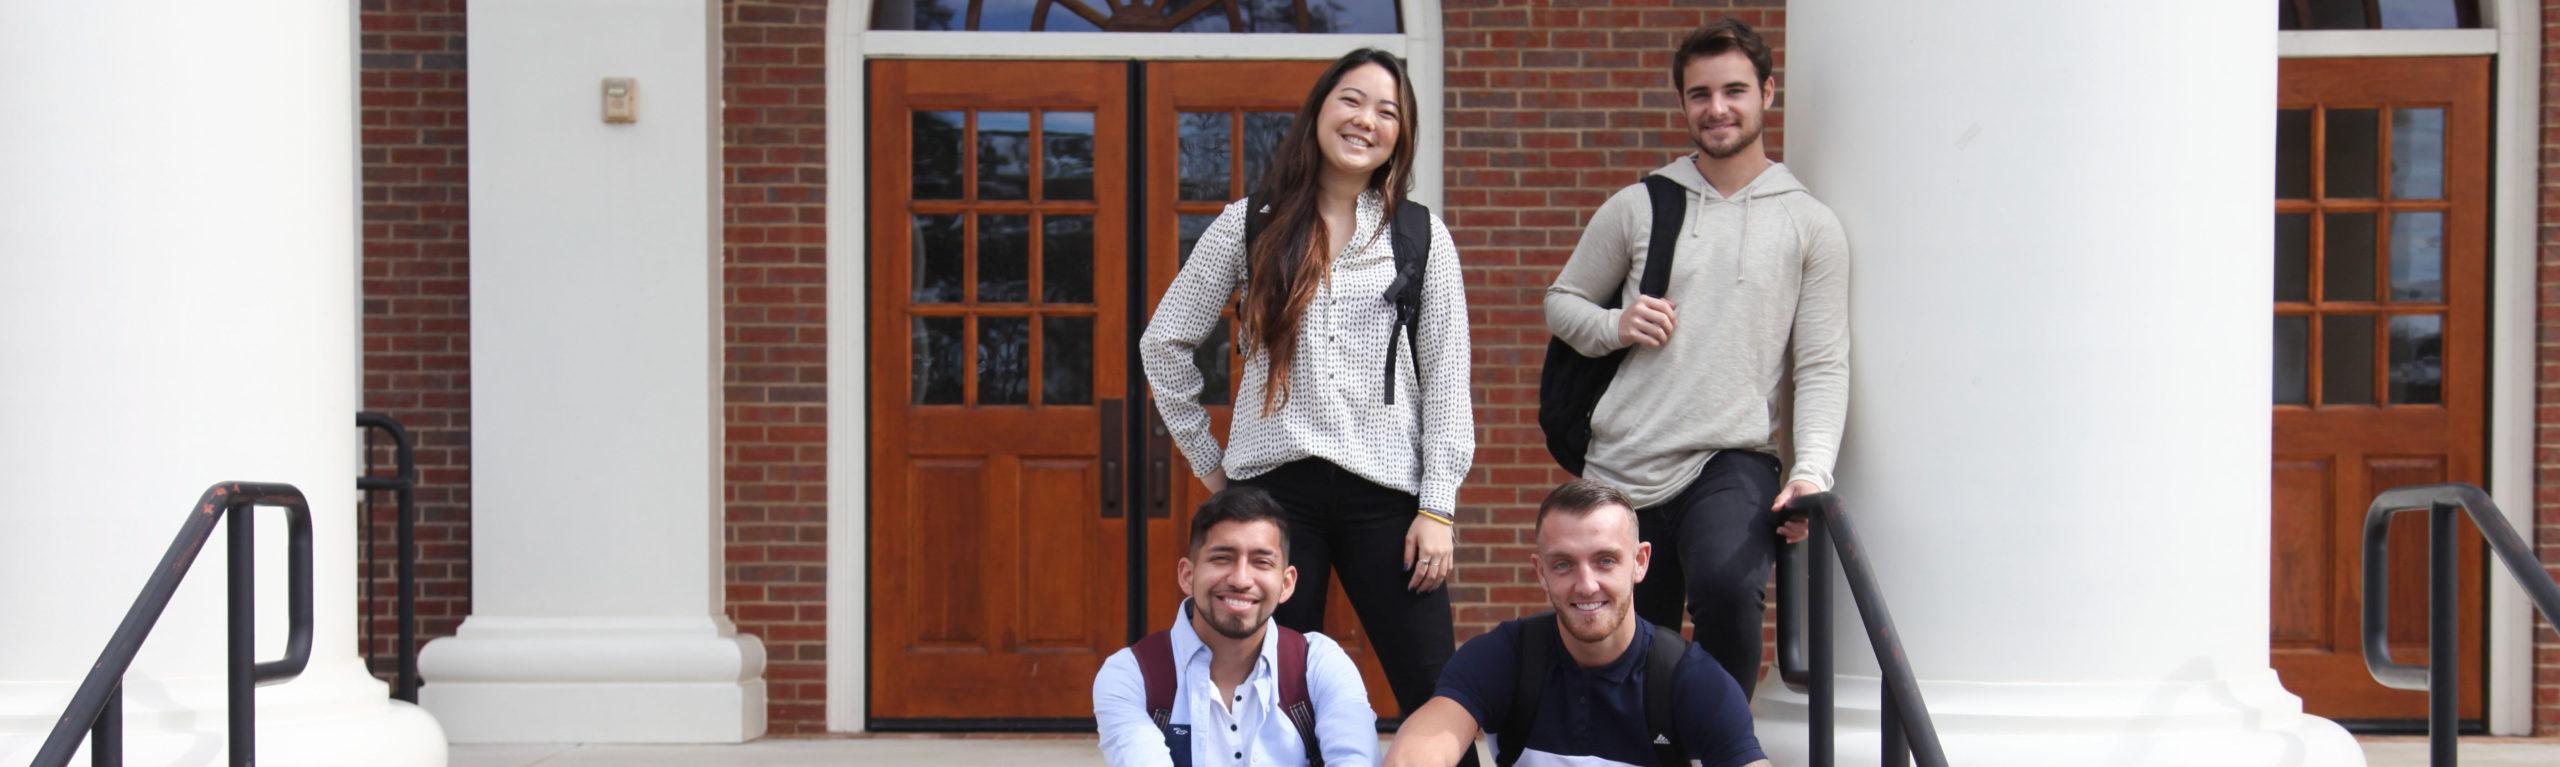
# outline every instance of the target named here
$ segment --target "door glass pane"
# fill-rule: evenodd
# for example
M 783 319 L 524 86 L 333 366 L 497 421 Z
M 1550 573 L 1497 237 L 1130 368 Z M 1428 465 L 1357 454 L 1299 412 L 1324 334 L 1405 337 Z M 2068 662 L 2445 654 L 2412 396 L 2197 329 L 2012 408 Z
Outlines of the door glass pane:
M 2331 198 L 2373 198 L 2377 196 L 2377 173 L 2379 158 L 2379 136 L 2378 111 L 2373 109 L 2334 109 L 2327 112 L 2324 168 L 2326 175 L 2325 196 Z
M 2370 213 L 2324 213 L 2323 285 L 2322 300 L 2331 301 L 2375 301 L 2376 264 L 2375 260 L 2376 218 Z
M 963 195 L 963 165 L 964 113 L 955 111 L 945 112 L 919 112 L 913 113 L 911 139 L 913 144 L 912 171 L 913 197 L 917 199 L 960 199 Z
M 1208 214 L 1182 214 L 1177 216 L 1178 236 L 1179 243 L 1177 253 L 1178 261 L 1186 264 L 1199 238 L 1215 220 L 1217 216 Z
M 1230 156 L 1230 114 L 1223 112 L 1183 112 L 1177 118 L 1180 199 L 1223 201 L 1229 200 Z
M 1052 304 L 1089 304 L 1093 302 L 1094 271 L 1093 252 L 1093 216 L 1048 215 L 1043 220 L 1043 246 L 1042 302 Z
M 2333 315 L 2322 318 L 2322 405 L 2370 405 L 2375 403 L 2374 368 L 2375 340 L 2374 333 L 2375 317 L 2359 315 Z
M 1029 317 L 985 317 L 978 317 L 978 405 L 1020 405 L 1029 402 Z
M 2277 214 L 2275 230 L 2275 300 L 2282 302 L 2301 302 L 2309 300 L 2309 250 L 2310 214 Z
M 2391 301 L 2434 302 L 2443 300 L 2443 212 L 2419 212 L 2395 212 L 2391 218 L 2390 247 Z
M 2438 404 L 2441 400 L 2442 364 L 2442 317 L 2435 315 L 2400 315 L 2390 319 L 2390 338 L 2389 396 L 2391 404 Z
M 2309 28 L 2328 30 L 2360 30 L 2370 28 L 2370 17 L 2366 14 L 2365 0 L 2310 0 Z
M 999 200 L 1028 200 L 1031 156 L 1029 112 L 982 112 L 978 114 L 977 139 L 978 195 L 980 199 Z
M 2444 168 L 2444 111 L 2436 108 L 2393 109 L 2391 177 L 2390 181 L 2392 198 L 2408 200 L 2434 200 L 2443 198 Z
M 916 303 L 954 303 L 963 300 L 963 273 L 965 257 L 965 239 L 962 216 L 958 214 L 918 215 L 912 217 L 912 273 L 911 300 Z
M 2381 25 L 2382 29 L 2447 29 L 2462 28 L 2473 25 L 2463 23 L 2460 4 L 2477 0 L 2379 0 Z
M 2274 393 L 2273 400 L 2275 404 L 2308 404 L 2307 378 L 2309 339 L 2309 317 L 2296 315 L 2274 317 Z
M 1024 215 L 981 215 L 978 219 L 977 301 L 981 303 L 1016 303 L 1029 301 L 1029 217 Z
M 2311 195 L 2312 111 L 2308 109 L 2279 110 L 2276 143 L 2276 163 L 2277 197 L 2283 199 L 2308 199 Z
M 963 319 L 956 317 L 918 317 L 911 320 L 911 379 L 912 401 L 916 404 L 961 404 L 963 383 L 962 354 Z
M 1094 131 L 1094 114 L 1090 112 L 1045 112 L 1042 117 L 1042 195 L 1045 200 L 1089 200 L 1093 198 Z
M 1093 317 L 1043 317 L 1042 401 L 1046 404 L 1088 404 L 1092 403 L 1094 362 Z
M 1207 339 L 1195 348 L 1194 363 L 1205 381 L 1199 399 L 1202 405 L 1230 405 L 1233 383 L 1230 365 L 1233 348 L 1233 336 L 1230 321 L 1222 317 Z
M 1293 114 L 1284 112 L 1249 112 L 1244 114 L 1244 179 L 1246 194 L 1251 194 L 1255 189 L 1267 164 L 1285 138 L 1293 120 Z

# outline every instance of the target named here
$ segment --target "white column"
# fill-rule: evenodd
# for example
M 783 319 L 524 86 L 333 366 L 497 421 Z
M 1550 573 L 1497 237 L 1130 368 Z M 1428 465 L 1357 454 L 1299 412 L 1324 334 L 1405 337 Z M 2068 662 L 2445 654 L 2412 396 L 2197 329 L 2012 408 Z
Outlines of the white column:
M 1787 159 L 1844 221 L 1854 249 L 1852 414 L 1839 476 L 1953 764 L 1971 765 L 2362 764 L 2352 739 L 2333 723 L 2306 715 L 2268 667 L 2272 141 L 2276 62 L 2272 5 L 2205 0 L 2128 4 L 1987 0 L 1904 3 L 1798 0 L 1787 14 Z M 1877 668 L 1851 609 L 1839 610 L 1843 763 L 1874 758 Z M 1803 760 L 1804 699 L 1771 682 L 1759 701 L 1760 737 L 1782 764 Z
M 473 387 L 473 611 L 453 637 L 431 643 L 422 654 L 422 700 L 458 742 L 737 742 L 761 736 L 766 726 L 762 644 L 722 617 L 717 7 L 707 0 L 492 0 L 470 7 Z M 635 124 L 604 123 L 600 83 L 608 77 L 633 77 L 639 106 Z
M 268 481 L 297 485 L 311 506 L 314 540 L 314 641 L 309 665 L 297 680 L 258 690 L 258 761 L 271 764 L 443 765 L 446 745 L 436 723 L 419 708 L 392 701 L 355 655 L 358 338 L 353 12 L 350 3 L 192 3 L 0 3 L 0 126 L 0 430 L 0 626 L 0 764 L 29 762 L 204 490 L 220 480 Z M 133 764 L 209 764 L 225 759 L 225 538 L 218 528 L 124 677 L 126 759 Z M 257 519 L 258 659 L 282 658 L 286 624 L 285 524 L 274 509 Z

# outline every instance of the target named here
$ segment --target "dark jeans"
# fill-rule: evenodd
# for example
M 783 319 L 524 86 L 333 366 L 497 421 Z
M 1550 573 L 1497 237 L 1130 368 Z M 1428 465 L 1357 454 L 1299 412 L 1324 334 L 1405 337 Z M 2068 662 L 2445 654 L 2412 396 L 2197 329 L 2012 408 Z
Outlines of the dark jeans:
M 1268 490 L 1285 510 L 1289 525 L 1289 563 L 1297 568 L 1299 577 L 1294 595 L 1277 609 L 1274 618 L 1282 625 L 1301 632 L 1322 630 L 1332 576 L 1337 572 L 1371 647 L 1384 671 L 1399 707 L 1408 715 L 1432 698 L 1442 667 L 1453 652 L 1452 610 L 1447 586 L 1418 594 L 1406 589 L 1411 576 L 1403 564 L 1404 539 L 1419 507 L 1415 495 L 1383 487 L 1321 459 L 1302 459 L 1238 483 Z M 1461 765 L 1473 765 L 1472 753 Z
M 1634 610 L 1648 622 L 1678 630 L 1685 596 L 1689 616 L 1695 625 L 1695 642 L 1735 678 L 1747 698 L 1755 688 L 1762 656 L 1762 629 L 1766 600 L 1765 589 L 1779 541 L 1776 530 L 1781 519 L 1769 510 L 1781 486 L 1778 459 L 1763 453 L 1728 449 L 1715 454 L 1695 480 L 1667 502 L 1638 511 L 1640 539 L 1653 545 L 1648 575 L 1634 589 Z

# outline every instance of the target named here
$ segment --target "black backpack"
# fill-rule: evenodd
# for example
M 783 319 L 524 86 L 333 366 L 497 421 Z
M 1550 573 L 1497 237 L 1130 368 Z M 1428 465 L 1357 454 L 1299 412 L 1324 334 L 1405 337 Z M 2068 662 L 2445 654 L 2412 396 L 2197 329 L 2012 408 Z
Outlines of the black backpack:
M 1619 350 L 1597 358 L 1584 356 L 1560 339 L 1550 338 L 1540 376 L 1538 421 L 1546 439 L 1547 448 L 1563 468 L 1577 477 L 1584 473 L 1586 455 L 1591 443 L 1591 418 L 1596 407 L 1631 348 Z M 1653 220 L 1646 267 L 1639 283 L 1640 293 L 1658 298 L 1665 294 L 1682 219 L 1685 215 L 1686 191 L 1675 182 L 1658 175 L 1649 175 L 1643 179 L 1651 200 Z M 1620 306 L 1620 293 L 1613 289 L 1600 306 L 1612 310 Z
M 1390 328 L 1384 380 L 1384 403 L 1395 403 L 1395 371 L 1398 355 L 1393 332 L 1399 326 L 1404 332 L 1407 346 L 1413 348 L 1418 357 L 1417 325 L 1431 241 L 1430 211 L 1426 206 L 1408 200 L 1400 202 L 1392 220 L 1391 233 L 1395 277 L 1384 292 L 1383 299 L 1394 305 L 1396 312 L 1395 327 Z M 1244 239 L 1248 276 L 1251 263 L 1250 248 L 1268 217 L 1261 206 L 1248 197 Z M 1237 312 L 1242 317 L 1243 309 L 1239 294 Z
M 1497 732 L 1499 745 L 1495 760 L 1496 767 L 1511 767 L 1520 758 L 1531 735 L 1543 689 L 1557 660 L 1553 652 L 1561 647 L 1555 615 L 1550 611 L 1523 619 L 1514 690 L 1503 728 Z M 1645 720 L 1657 764 L 1669 767 L 1691 764 L 1671 712 L 1677 665 L 1689 644 L 1678 631 L 1656 625 L 1643 670 Z

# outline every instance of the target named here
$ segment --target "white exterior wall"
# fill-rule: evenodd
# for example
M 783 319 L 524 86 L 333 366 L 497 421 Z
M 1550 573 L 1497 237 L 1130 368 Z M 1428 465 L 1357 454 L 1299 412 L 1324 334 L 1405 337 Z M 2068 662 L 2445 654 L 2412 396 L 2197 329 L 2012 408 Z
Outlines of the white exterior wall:
M 2272 5 L 2195 0 L 2136 5 L 1973 0 L 1910 4 L 1798 0 L 1789 12 L 1789 164 L 1846 223 L 1853 249 L 1853 407 L 1839 476 L 1954 764 L 2361 764 L 2354 742 L 2333 723 L 2305 715 L 2268 666 L 2271 335 L 2270 186 L 2276 53 Z M 1843 759 L 1854 764 L 1875 749 L 1875 662 L 1845 604 L 1840 613 Z M 1782 764 L 1803 759 L 1803 699 L 1772 683 L 1759 704 L 1762 740 Z
M 739 742 L 765 731 L 762 644 L 739 634 L 723 614 L 718 182 L 718 8 L 707 0 L 491 0 L 469 10 L 472 234 L 473 611 L 453 637 L 430 643 L 421 658 L 422 704 L 439 715 L 457 742 Z M 615 125 L 602 121 L 601 84 L 606 77 L 636 78 L 637 123 Z
M 205 488 L 228 479 L 291 483 L 310 501 L 314 538 L 314 645 L 301 678 L 259 690 L 259 761 L 271 764 L 443 765 L 446 745 L 434 721 L 417 708 L 392 701 L 355 655 L 358 298 L 352 5 L 288 2 L 177 4 L 104 0 L 92 3 L 0 3 L 0 152 L 0 412 L 0 616 L 0 764 L 29 761 Z M 124 679 L 128 764 L 216 764 L 225 758 L 226 534 L 217 528 Z M 258 659 L 281 658 L 286 630 L 285 524 L 279 512 L 258 510 Z

